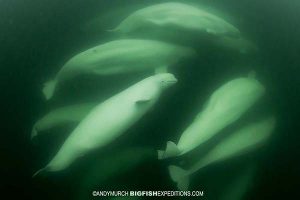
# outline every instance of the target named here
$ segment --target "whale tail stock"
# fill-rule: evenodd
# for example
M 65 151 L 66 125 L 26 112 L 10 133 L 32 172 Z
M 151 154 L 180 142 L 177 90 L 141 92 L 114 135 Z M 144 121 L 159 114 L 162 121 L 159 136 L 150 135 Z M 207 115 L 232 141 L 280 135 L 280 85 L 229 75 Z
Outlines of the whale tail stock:
M 164 150 L 166 151 L 158 150 L 158 158 L 159 160 L 166 159 L 166 158 L 178 156 L 180 153 L 180 151 L 176 145 L 176 144 L 170 141 L 169 142 L 168 140 L 166 150 Z
M 189 184 L 189 178 L 188 171 L 176 166 L 172 165 L 171 164 L 168 168 L 170 176 L 173 181 L 177 183 L 177 185 L 178 189 L 184 191 L 184 190 L 188 190 Z
M 57 81 L 56 80 L 53 80 L 49 81 L 44 84 L 43 93 L 46 99 L 47 100 L 51 99 L 52 95 L 53 96 L 57 83 Z

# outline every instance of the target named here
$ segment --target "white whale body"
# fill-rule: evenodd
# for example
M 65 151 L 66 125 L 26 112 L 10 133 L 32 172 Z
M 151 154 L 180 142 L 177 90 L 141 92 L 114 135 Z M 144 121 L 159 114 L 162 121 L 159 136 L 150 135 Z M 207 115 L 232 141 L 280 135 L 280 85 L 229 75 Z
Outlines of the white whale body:
M 139 32 L 146 30 L 150 35 L 150 33 L 159 31 L 164 32 L 169 30 L 171 32 L 175 30 L 177 31 L 172 33 L 174 34 L 179 33 L 179 37 L 184 37 L 186 32 L 195 32 L 199 34 L 199 35 L 204 33 L 209 35 L 216 36 L 224 36 L 239 37 L 240 33 L 238 29 L 231 24 L 221 18 L 206 11 L 202 9 L 192 6 L 186 4 L 180 3 L 168 2 L 170 3 L 163 3 L 151 6 L 138 10 L 134 12 L 122 21 L 113 31 L 130 34 L 130 33 Z
M 32 139 L 36 137 L 44 131 L 48 130 L 55 127 L 66 124 L 75 122 L 80 122 L 88 113 L 93 107 L 97 105 L 96 103 L 84 103 L 86 104 L 81 104 L 62 107 L 54 110 L 48 113 L 35 123 L 32 129 L 31 138 Z
M 270 117 L 255 123 L 249 125 L 235 132 L 231 135 L 223 140 L 216 146 L 209 151 L 206 155 L 187 170 L 184 170 L 179 167 L 173 165 L 169 166 L 169 172 L 172 179 L 177 185 L 180 190 L 187 190 L 189 185 L 189 177 L 196 172 L 205 167 L 213 163 L 228 159 L 242 154 L 246 152 L 254 149 L 265 142 L 270 136 L 275 126 L 275 117 Z
M 110 42 L 94 47 L 76 55 L 67 62 L 57 74 L 53 80 L 46 83 L 43 90 L 46 99 L 50 99 L 53 95 L 57 84 L 80 75 L 85 74 L 107 75 L 149 70 L 156 70 L 161 72 L 165 72 L 167 67 L 174 65 L 181 59 L 187 57 L 195 55 L 194 49 L 179 46 L 163 42 L 150 40 L 128 39 L 123 39 Z
M 66 168 L 78 158 L 86 154 L 92 150 L 109 144 L 140 119 L 157 101 L 159 97 L 164 90 L 177 82 L 177 80 L 172 74 L 166 73 L 162 73 L 147 78 L 135 84 L 127 89 L 112 97 L 97 106 L 90 112 L 70 135 L 62 146 L 59 151 L 46 167 L 38 171 L 35 175 L 43 171 L 59 171 Z
M 203 111 L 198 114 L 191 125 L 183 132 L 177 145 L 171 141 L 167 142 L 167 146 L 166 151 L 158 151 L 158 158 L 161 159 L 182 155 L 192 150 L 205 142 L 211 138 L 224 128 L 237 120 L 264 94 L 265 90 L 264 86 L 259 83 L 258 81 L 253 78 L 237 78 L 226 83 L 214 92 L 207 103 Z

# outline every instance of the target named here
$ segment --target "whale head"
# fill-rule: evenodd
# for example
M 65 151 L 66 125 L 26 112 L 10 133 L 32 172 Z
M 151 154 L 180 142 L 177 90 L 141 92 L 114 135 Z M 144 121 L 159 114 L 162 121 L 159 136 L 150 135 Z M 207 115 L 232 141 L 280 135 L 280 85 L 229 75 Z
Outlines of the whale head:
M 174 85 L 177 81 L 177 80 L 173 74 L 169 73 L 163 73 L 155 75 L 154 74 L 154 78 L 157 84 L 159 84 L 159 86 L 163 89 L 169 88 L 170 86 Z

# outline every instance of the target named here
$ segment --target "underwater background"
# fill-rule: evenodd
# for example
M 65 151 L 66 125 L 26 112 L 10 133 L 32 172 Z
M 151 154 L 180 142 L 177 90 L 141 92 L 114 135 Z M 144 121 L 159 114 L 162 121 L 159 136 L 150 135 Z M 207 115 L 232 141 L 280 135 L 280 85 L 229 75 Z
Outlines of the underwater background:
M 185 67 L 175 67 L 170 70 L 179 80 L 176 86 L 167 91 L 151 111 L 114 143 L 105 149 L 94 153 L 75 164 L 69 171 L 32 179 L 32 174 L 51 159 L 75 125 L 52 130 L 35 141 L 30 141 L 30 135 L 33 124 L 46 113 L 54 108 L 70 104 L 94 101 L 100 102 L 150 74 L 144 73 L 106 77 L 82 77 L 75 84 L 67 83 L 63 90 L 58 92 L 56 98 L 47 103 L 41 93 L 43 83 L 55 74 L 68 59 L 82 50 L 115 39 L 115 35 L 105 31 L 112 28 L 126 15 L 120 10 L 133 10 L 164 1 L 148 0 L 71 0 L 0 0 L 0 65 L 1 139 L 0 164 L 1 196 L 7 192 L 9 199 L 20 197 L 22 199 L 80 199 L 82 185 L 86 179 L 86 174 L 96 171 L 98 165 L 104 171 L 117 165 L 115 160 L 121 152 L 128 152 L 135 159 L 130 161 L 141 163 L 132 169 L 126 169 L 131 163 L 121 160 L 122 169 L 117 169 L 118 175 L 113 171 L 111 177 L 99 177 L 101 184 L 96 183 L 93 187 L 109 190 L 176 190 L 175 184 L 171 181 L 166 168 L 172 161 L 156 161 L 155 152 L 146 149 L 163 149 L 167 140 L 176 140 L 198 112 L 213 91 L 225 82 L 236 77 L 245 76 L 252 70 L 256 71 L 257 77 L 267 88 L 267 96 L 236 124 L 224 130 L 224 134 L 249 121 L 274 112 L 278 120 L 276 130 L 266 147 L 237 159 L 223 162 L 203 170 L 194 177 L 191 190 L 204 190 L 205 196 L 198 199 L 220 199 L 234 187 L 230 182 L 239 170 L 253 163 L 258 167 L 255 178 L 250 181 L 252 186 L 245 194 L 245 199 L 290 199 L 298 194 L 300 171 L 299 131 L 300 77 L 300 0 L 223 0 L 175 1 L 187 3 L 198 3 L 214 10 L 218 10 L 259 47 L 256 55 L 242 56 L 226 51 L 220 52 L 206 47 L 198 58 L 180 64 Z M 87 24 L 93 18 L 98 18 L 99 29 L 93 27 L 93 23 Z M 139 158 L 132 152 L 145 152 Z

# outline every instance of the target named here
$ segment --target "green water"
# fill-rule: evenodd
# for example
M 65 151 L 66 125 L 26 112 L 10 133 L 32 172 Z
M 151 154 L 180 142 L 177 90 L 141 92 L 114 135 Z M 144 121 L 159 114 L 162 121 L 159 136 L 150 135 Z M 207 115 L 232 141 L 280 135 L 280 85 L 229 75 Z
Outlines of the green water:
M 300 26 L 300 3 L 296 0 L 261 0 L 178 1 L 195 6 L 200 5 L 210 12 L 215 13 L 236 26 L 245 38 L 257 46 L 248 54 L 242 54 L 233 48 L 226 48 L 227 41 L 223 41 L 225 46 L 214 46 L 206 40 L 197 43 L 191 35 L 184 35 L 180 41 L 172 38 L 176 33 L 164 38 L 165 41 L 182 44 L 187 41 L 200 53 L 194 58 L 181 60 L 168 70 L 176 76 L 178 83 L 164 92 L 151 110 L 121 136 L 105 147 L 91 152 L 63 171 L 49 173 L 33 178 L 32 174 L 47 164 L 55 155 L 65 140 L 77 125 L 76 121 L 49 129 L 31 142 L 31 133 L 34 123 L 47 113 L 57 108 L 70 105 L 94 102 L 99 103 L 120 92 L 137 82 L 153 74 L 152 71 L 141 71 L 134 73 L 106 76 L 83 76 L 66 82 L 57 92 L 52 100 L 46 102 L 42 92 L 43 84 L 54 76 L 70 58 L 87 49 L 125 36 L 106 31 L 115 28 L 124 18 L 134 11 L 163 1 L 111 0 L 72 0 L 43 0 L 0 0 L 0 49 L 1 125 L 1 188 L 13 199 L 92 199 L 91 191 L 96 190 L 177 190 L 176 185 L 170 178 L 167 168 L 171 163 L 187 168 L 227 135 L 248 124 L 272 114 L 276 116 L 277 122 L 275 131 L 263 147 L 237 157 L 232 158 L 200 170 L 191 177 L 189 190 L 204 190 L 204 196 L 197 199 L 291 199 L 297 194 L 299 174 L 299 135 L 298 123 L 300 84 L 299 78 Z M 240 77 L 246 77 L 250 71 L 255 71 L 255 77 L 266 87 L 266 94 L 255 105 L 238 120 L 221 131 L 220 135 L 184 158 L 173 158 L 161 161 L 157 159 L 156 149 L 165 149 L 167 141 L 178 141 L 182 133 L 191 123 L 197 114 L 203 109 L 211 94 L 218 88 L 230 80 Z M 135 32 L 132 38 L 141 37 L 157 38 L 156 33 Z M 96 197 L 94 199 L 110 199 Z

